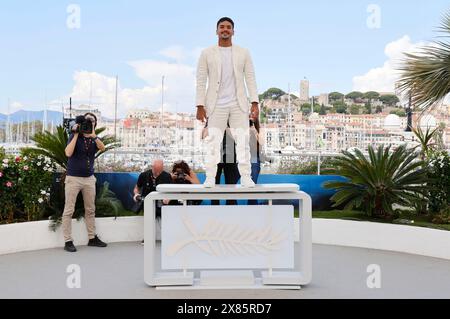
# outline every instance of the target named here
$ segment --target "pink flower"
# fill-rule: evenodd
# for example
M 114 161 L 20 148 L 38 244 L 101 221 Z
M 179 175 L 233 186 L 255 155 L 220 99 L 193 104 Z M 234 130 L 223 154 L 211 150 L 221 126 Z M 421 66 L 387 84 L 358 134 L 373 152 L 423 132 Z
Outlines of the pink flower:
M 0 171 L 0 177 L 4 176 L 3 175 L 2 171 L 1 173 Z
M 7 188 L 8 186 L 10 189 L 13 185 L 13 183 L 9 181 L 6 183 Z
M 28 171 L 29 169 L 30 168 L 26 165 L 23 167 L 25 171 Z

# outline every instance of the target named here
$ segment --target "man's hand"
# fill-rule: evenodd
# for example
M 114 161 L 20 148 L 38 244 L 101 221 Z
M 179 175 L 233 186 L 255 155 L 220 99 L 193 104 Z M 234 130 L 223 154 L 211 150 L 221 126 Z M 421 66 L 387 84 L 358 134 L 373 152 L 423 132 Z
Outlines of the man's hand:
M 256 102 L 252 102 L 251 110 L 250 115 L 251 117 L 254 121 L 259 118 L 259 110 L 258 103 Z
M 134 201 L 137 202 L 141 199 L 141 194 L 138 193 L 134 195 L 133 198 Z
M 206 115 L 206 111 L 204 107 L 205 106 L 199 105 L 201 106 L 197 106 L 197 111 L 196 116 L 197 120 L 199 120 L 203 122 L 205 122 L 207 118 Z

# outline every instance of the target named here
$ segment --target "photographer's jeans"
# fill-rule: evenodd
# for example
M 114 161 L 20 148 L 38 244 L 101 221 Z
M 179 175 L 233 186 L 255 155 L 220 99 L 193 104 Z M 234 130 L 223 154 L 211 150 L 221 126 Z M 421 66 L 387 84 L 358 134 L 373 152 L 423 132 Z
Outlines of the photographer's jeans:
M 94 175 L 87 177 L 66 176 L 65 183 L 65 204 L 62 219 L 62 229 L 65 242 L 72 241 L 72 216 L 74 212 L 77 196 L 81 190 L 82 193 L 85 211 L 85 220 L 89 239 L 95 238 L 95 207 L 96 185 L 96 179 Z

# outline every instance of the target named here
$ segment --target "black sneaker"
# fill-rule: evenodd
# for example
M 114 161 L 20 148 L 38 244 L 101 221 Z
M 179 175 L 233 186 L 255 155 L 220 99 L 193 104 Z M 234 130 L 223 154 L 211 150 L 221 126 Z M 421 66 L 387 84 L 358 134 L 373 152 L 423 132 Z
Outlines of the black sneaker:
M 68 251 L 69 252 L 76 252 L 77 250 L 73 243 L 73 241 L 67 241 L 69 242 L 65 242 L 64 250 Z
M 89 240 L 88 245 L 89 246 L 102 247 L 106 247 L 107 245 L 107 244 L 100 240 L 97 236 L 97 234 L 95 237 Z
M 144 240 L 142 240 L 141 245 L 144 245 Z

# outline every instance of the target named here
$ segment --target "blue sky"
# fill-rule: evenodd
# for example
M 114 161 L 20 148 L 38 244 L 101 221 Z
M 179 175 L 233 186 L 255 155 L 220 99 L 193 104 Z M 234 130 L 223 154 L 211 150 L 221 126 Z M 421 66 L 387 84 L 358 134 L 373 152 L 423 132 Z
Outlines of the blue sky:
M 385 83 L 391 71 L 390 59 L 398 56 L 398 51 L 435 38 L 442 14 L 450 9 L 450 4 L 444 0 L 422 1 L 363 1 L 359 0 L 337 1 L 316 0 L 312 1 L 257 1 L 253 0 L 203 1 L 121 1 L 3 1 L 0 5 L 0 112 L 6 113 L 8 97 L 11 105 L 10 112 L 19 109 L 41 109 L 46 100 L 53 110 L 71 94 L 76 104 L 89 101 L 98 104 L 104 114 L 111 114 L 115 74 L 120 78 L 119 106 L 122 116 L 128 109 L 145 107 L 155 110 L 160 106 L 161 76 L 166 75 L 165 108 L 172 110 L 189 111 L 194 109 L 194 79 L 197 57 L 201 49 L 216 43 L 215 24 L 220 16 L 230 16 L 236 21 L 234 43 L 248 48 L 252 54 L 260 93 L 273 86 L 287 90 L 289 82 L 293 92 L 298 91 L 299 82 L 304 76 L 310 80 L 312 95 L 336 90 L 346 93 L 354 89 L 377 89 L 382 91 L 392 83 Z M 66 12 L 69 4 L 77 4 L 80 9 L 80 29 L 67 28 L 67 21 L 73 12 Z M 367 12 L 370 4 L 376 4 L 380 11 L 379 28 L 369 28 L 367 22 L 373 11 Z M 391 56 L 387 55 L 385 49 L 390 42 L 390 48 Z

